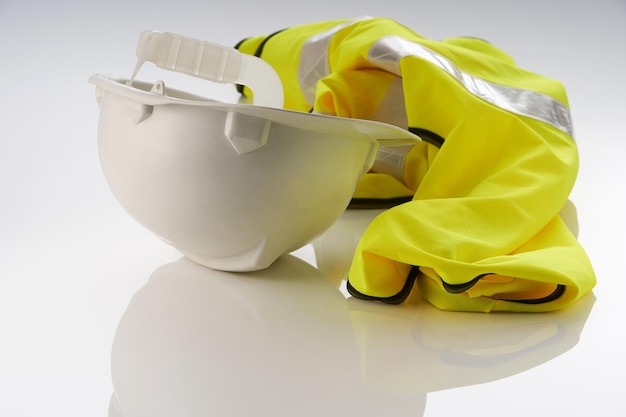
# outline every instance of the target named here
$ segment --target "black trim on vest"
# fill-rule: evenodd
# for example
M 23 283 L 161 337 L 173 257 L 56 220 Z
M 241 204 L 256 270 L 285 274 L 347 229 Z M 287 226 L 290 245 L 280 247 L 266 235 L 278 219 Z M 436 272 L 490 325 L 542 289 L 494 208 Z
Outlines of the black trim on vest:
M 389 208 L 412 201 L 412 196 L 408 196 L 404 197 L 399 197 L 382 199 L 372 198 L 352 198 L 348 206 L 349 209 L 378 209 Z
M 459 284 L 450 284 L 444 281 L 440 278 L 444 288 L 446 291 L 452 294 L 459 294 L 464 292 L 470 289 L 479 281 L 485 276 L 491 274 L 482 274 L 469 281 L 465 283 Z
M 241 40 L 233 47 L 238 50 L 243 43 L 249 39 L 251 38 L 245 38 Z
M 380 297 L 367 295 L 360 292 L 353 287 L 348 279 L 346 286 L 348 293 L 358 299 L 372 301 L 379 301 L 388 304 L 399 304 L 405 301 L 412 289 L 419 273 L 419 267 L 412 266 L 404 285 L 402 289 L 396 294 L 389 297 Z M 495 299 L 498 301 L 503 301 L 522 304 L 535 305 L 547 303 L 555 300 L 561 297 L 565 292 L 566 286 L 561 284 L 557 284 L 555 290 L 547 296 L 541 298 L 516 300 L 512 299 Z M 461 284 L 449 284 L 442 280 L 441 281 L 446 291 L 452 294 L 460 294 L 470 289 L 485 276 L 492 275 L 489 273 L 480 275 L 468 282 Z
M 557 284 L 555 290 L 550 294 L 544 297 L 533 299 L 496 299 L 499 301 L 504 301 L 523 304 L 530 304 L 534 305 L 541 304 L 553 301 L 562 296 L 565 292 L 566 286 L 561 284 Z M 488 275 L 493 275 L 490 273 L 486 273 L 478 276 L 467 283 L 459 284 L 451 284 L 447 283 L 440 278 L 444 288 L 448 292 L 452 294 L 460 294 L 470 289 L 479 281 L 484 277 Z
M 406 300 L 412 289 L 418 273 L 419 273 L 419 267 L 412 267 L 410 271 L 403 287 L 397 294 L 389 297 L 377 297 L 364 294 L 355 289 L 348 280 L 346 286 L 348 292 L 356 298 L 372 301 L 380 301 L 387 304 L 399 304 Z
M 415 127 L 408 127 L 408 131 L 420 137 L 424 141 L 433 145 L 439 148 L 444 145 L 445 139 L 437 134 L 429 130 L 421 128 Z
M 278 34 L 286 30 L 287 29 L 281 29 L 269 35 L 260 43 L 255 52 L 254 56 L 255 56 L 260 58 L 266 43 L 272 38 Z

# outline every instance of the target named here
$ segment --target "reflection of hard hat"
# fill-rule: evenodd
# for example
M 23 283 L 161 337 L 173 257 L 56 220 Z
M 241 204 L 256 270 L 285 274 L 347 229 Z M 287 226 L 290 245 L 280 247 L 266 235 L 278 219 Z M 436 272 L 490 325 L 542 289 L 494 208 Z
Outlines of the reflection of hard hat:
M 346 300 L 322 273 L 303 260 L 287 254 L 266 269 L 245 274 L 218 271 L 203 267 L 184 258 L 158 268 L 143 287 L 134 295 L 119 322 L 112 345 L 111 374 L 114 390 L 109 417 L 234 416 L 335 416 L 339 415 L 382 416 L 393 410 L 393 416 L 420 416 L 425 404 L 426 394 L 395 395 L 364 386 L 359 351 L 352 329 Z
M 192 259 L 212 268 L 237 271 L 265 268 L 282 254 L 300 248 L 328 228 L 346 208 L 360 178 L 373 164 L 379 142 L 387 140 L 391 143 L 414 143 L 419 138 L 403 129 L 376 122 L 310 114 L 282 109 L 282 87 L 272 68 L 258 58 L 240 53 L 236 50 L 167 33 L 143 32 L 137 50 L 139 61 L 131 80 L 120 80 L 98 75 L 92 76 L 89 81 L 96 85 L 100 114 L 98 134 L 100 157 L 105 176 L 116 198 L 135 219 Z M 253 89 L 255 105 L 221 103 L 165 87 L 164 82 L 148 83 L 133 80 L 144 61 L 154 62 L 159 67 L 214 81 L 246 85 Z

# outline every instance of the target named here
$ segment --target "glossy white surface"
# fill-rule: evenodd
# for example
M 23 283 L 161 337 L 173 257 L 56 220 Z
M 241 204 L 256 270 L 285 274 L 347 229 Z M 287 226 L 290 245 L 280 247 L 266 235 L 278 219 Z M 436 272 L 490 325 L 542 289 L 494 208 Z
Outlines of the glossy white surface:
M 624 190 L 626 138 L 623 69 L 626 63 L 626 5 L 622 0 L 582 1 L 518 1 L 356 2 L 245 1 L 220 5 L 196 1 L 27 2 L 4 0 L 0 3 L 1 111 L 0 138 L 0 416 L 152 416 L 239 415 L 540 416 L 626 416 L 626 329 L 624 324 L 626 201 Z M 307 21 L 359 16 L 366 14 L 392 17 L 430 38 L 472 34 L 490 40 L 514 56 L 521 66 L 563 81 L 568 91 L 581 159 L 580 177 L 571 197 L 578 215 L 579 237 L 596 269 L 598 284 L 592 295 L 570 309 L 542 316 L 444 313 L 414 298 L 407 306 L 389 307 L 346 298 L 338 288 L 353 246 L 372 212 L 348 212 L 321 241 L 283 259 L 268 270 L 246 275 L 219 273 L 194 265 L 135 223 L 117 204 L 104 182 L 96 150 L 97 108 L 88 76 L 100 72 L 126 77 L 132 71 L 136 38 L 143 29 L 168 30 L 225 44 Z M 179 81 L 180 88 L 205 89 L 217 98 L 237 99 L 231 88 Z

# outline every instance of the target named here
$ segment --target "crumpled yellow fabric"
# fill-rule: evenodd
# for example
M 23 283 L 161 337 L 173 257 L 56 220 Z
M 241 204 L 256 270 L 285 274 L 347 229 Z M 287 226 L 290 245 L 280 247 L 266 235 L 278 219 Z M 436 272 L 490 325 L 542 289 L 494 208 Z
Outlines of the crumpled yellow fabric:
M 570 133 L 542 120 L 517 114 L 471 93 L 458 79 L 423 57 L 407 55 L 398 60 L 399 75 L 372 61 L 368 53 L 374 43 L 390 36 L 423 46 L 476 79 L 541 94 L 569 106 L 562 83 L 519 68 L 512 58 L 488 42 L 472 38 L 455 38 L 439 41 L 427 39 L 389 19 L 367 19 L 348 24 L 344 21 L 321 22 L 289 28 L 278 33 L 248 38 L 238 45 L 239 50 L 260 56 L 274 67 L 283 82 L 286 108 L 350 117 L 394 122 L 419 134 L 425 140 L 408 152 L 402 180 L 383 173 L 366 173 L 355 193 L 355 199 L 386 199 L 409 196 L 409 201 L 391 208 L 374 219 L 359 241 L 348 278 L 348 290 L 356 297 L 400 304 L 414 287 L 424 298 L 441 309 L 467 311 L 546 311 L 564 307 L 589 293 L 597 282 L 587 254 L 559 216 L 575 182 L 578 168 L 578 149 Z M 312 109 L 302 90 L 302 46 L 316 36 L 320 36 L 339 25 L 346 26 L 334 33 L 327 45 L 327 72 L 321 75 L 315 86 L 315 98 Z M 404 111 L 403 118 L 393 120 L 399 108 Z

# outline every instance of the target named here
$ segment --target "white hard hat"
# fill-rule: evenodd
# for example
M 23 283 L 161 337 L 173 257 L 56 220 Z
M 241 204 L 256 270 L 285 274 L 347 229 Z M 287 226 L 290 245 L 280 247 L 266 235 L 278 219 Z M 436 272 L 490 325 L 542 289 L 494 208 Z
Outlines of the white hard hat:
M 347 207 L 360 177 L 372 167 L 379 142 L 402 144 L 417 142 L 419 138 L 401 128 L 377 122 L 282 110 L 282 86 L 274 70 L 261 59 L 240 53 L 235 49 L 172 34 L 146 31 L 141 35 L 137 51 L 139 62 L 131 78 L 126 80 L 96 74 L 88 80 L 97 87 L 96 95 L 100 110 L 98 141 L 101 164 L 107 181 L 119 202 L 137 221 L 190 258 L 210 268 L 233 271 L 245 271 L 265 268 L 281 255 L 302 247 L 330 227 Z M 223 103 L 169 88 L 161 81 L 147 83 L 133 80 L 145 61 L 163 68 L 213 81 L 246 85 L 254 92 L 254 104 Z

